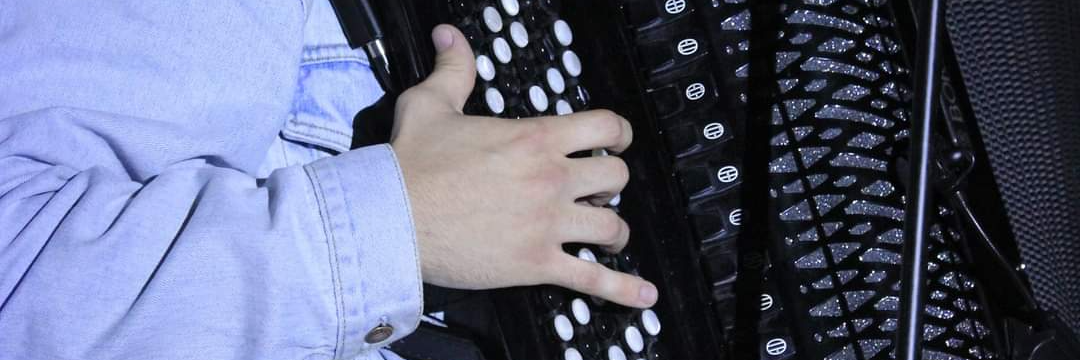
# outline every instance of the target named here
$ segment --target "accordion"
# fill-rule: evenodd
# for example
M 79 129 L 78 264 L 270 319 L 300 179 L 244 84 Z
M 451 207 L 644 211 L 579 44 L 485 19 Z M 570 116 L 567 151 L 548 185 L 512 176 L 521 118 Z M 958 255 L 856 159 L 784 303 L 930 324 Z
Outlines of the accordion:
M 476 292 L 425 287 L 426 307 L 420 330 L 390 347 L 407 359 L 567 360 L 796 359 L 859 360 L 895 358 L 900 319 L 905 212 L 914 89 L 916 3 L 879 0 L 594 0 L 404 0 L 378 2 L 378 11 L 390 37 L 392 79 L 402 88 L 418 83 L 431 71 L 434 51 L 426 36 L 440 22 L 455 25 L 465 34 L 475 52 L 478 78 L 465 113 L 521 119 L 604 108 L 624 116 L 634 125 L 635 142 L 622 156 L 631 168 L 631 180 L 610 206 L 631 224 L 631 243 L 621 254 L 609 254 L 590 246 L 567 246 L 565 250 L 581 258 L 644 277 L 658 285 L 660 299 L 652 309 L 632 309 L 556 287 L 542 286 Z M 950 46 L 942 77 L 942 109 L 959 108 L 934 129 L 938 201 L 930 215 L 926 292 L 921 357 L 929 360 L 1013 358 L 1046 338 L 1032 335 L 1049 328 L 1068 334 L 1068 326 L 1039 311 L 1016 292 L 1030 291 L 1026 276 L 1015 271 L 1020 256 L 1010 231 L 993 225 L 1008 222 L 960 74 L 960 66 Z M 370 143 L 384 139 L 389 125 L 357 129 Z M 1017 288 L 986 283 L 1000 278 Z M 991 196 L 966 196 L 984 190 Z

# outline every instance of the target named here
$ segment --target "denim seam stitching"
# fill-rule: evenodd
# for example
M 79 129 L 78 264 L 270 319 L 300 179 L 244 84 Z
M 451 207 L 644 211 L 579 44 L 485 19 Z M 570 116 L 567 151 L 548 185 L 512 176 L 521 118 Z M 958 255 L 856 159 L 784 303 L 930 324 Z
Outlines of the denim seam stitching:
M 344 335 L 347 330 L 347 324 L 344 313 L 344 293 L 341 282 L 341 268 L 337 258 L 338 250 L 337 241 L 328 218 L 328 210 L 324 190 L 318 175 L 318 170 L 313 167 L 312 168 L 304 167 L 313 188 L 317 189 L 316 194 L 316 199 L 319 205 L 319 216 L 323 223 L 323 229 L 329 252 L 330 262 L 332 266 L 332 277 L 335 293 L 335 313 L 338 319 L 338 328 L 335 335 L 334 358 L 339 359 L 344 353 Z

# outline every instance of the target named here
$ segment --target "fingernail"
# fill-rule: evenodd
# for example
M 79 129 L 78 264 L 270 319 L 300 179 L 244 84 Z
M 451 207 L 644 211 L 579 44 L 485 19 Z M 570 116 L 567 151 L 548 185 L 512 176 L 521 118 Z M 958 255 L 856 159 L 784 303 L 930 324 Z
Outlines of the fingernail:
M 657 301 L 658 295 L 656 288 L 652 284 L 640 286 L 639 293 L 639 300 L 643 305 L 647 306 L 651 306 Z
M 440 52 L 449 48 L 453 45 L 454 41 L 453 35 L 451 31 L 445 27 L 437 27 L 433 32 L 432 37 L 434 45 L 437 51 L 441 51 Z

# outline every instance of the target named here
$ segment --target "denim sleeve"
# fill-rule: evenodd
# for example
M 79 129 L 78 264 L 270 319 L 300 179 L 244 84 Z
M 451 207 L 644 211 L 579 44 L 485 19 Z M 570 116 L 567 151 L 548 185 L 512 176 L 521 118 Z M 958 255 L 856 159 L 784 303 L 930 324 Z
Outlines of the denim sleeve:
M 417 325 L 421 303 L 420 273 L 408 200 L 393 151 L 386 145 L 358 149 L 302 166 L 282 167 L 263 179 L 251 176 L 286 116 L 295 87 L 304 11 L 303 5 L 211 1 L 163 2 L 0 1 L 0 128 L 0 359 L 315 359 L 396 358 L 379 347 L 406 335 Z M 364 335 L 377 326 L 392 326 L 394 336 L 368 344 Z

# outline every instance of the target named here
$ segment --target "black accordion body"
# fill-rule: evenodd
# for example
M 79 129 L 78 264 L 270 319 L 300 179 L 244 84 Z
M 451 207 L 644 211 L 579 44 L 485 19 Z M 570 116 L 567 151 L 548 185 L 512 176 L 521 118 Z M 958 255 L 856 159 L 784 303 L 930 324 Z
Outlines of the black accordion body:
M 631 224 L 631 242 L 623 254 L 609 254 L 589 246 L 566 246 L 567 253 L 654 281 L 661 294 L 653 309 L 632 309 L 560 288 L 546 286 L 473 292 L 426 287 L 426 315 L 419 331 L 390 347 L 408 359 L 566 360 L 798 359 L 861 360 L 894 358 L 899 323 L 909 142 L 912 122 L 916 3 L 881 0 L 448 0 L 402 0 L 377 3 L 389 37 L 394 80 L 403 88 L 421 81 L 431 69 L 434 52 L 426 36 L 436 24 L 449 23 L 463 30 L 475 53 L 478 73 L 475 89 L 465 111 L 470 114 L 527 119 L 602 108 L 613 110 L 633 123 L 635 142 L 622 156 L 632 169 L 626 189 L 609 205 Z M 1005 210 L 961 76 L 962 67 L 950 45 L 943 75 L 943 110 L 959 109 L 935 129 L 937 150 L 937 165 L 939 197 L 930 220 L 922 359 L 1012 359 L 1023 344 L 1014 325 L 1053 322 L 990 281 L 1005 270 L 974 260 L 986 256 L 986 247 L 964 245 L 986 240 L 1008 266 L 1018 265 L 1020 256 L 1009 226 L 980 223 L 1008 223 Z M 1027 290 L 1027 277 L 1010 273 Z M 1027 327 L 1031 335 L 1048 326 Z

